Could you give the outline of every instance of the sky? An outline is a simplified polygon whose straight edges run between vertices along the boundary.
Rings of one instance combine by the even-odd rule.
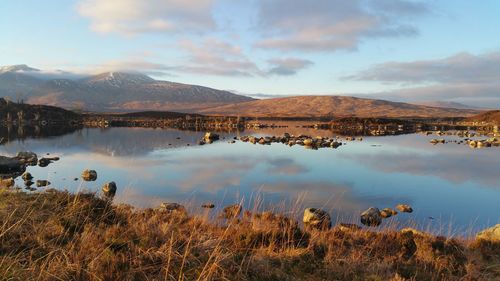
[[[0,65],[24,64],[47,71],[62,70],[70,72],[95,74],[108,71],[140,71],[157,79],[200,85],[247,94],[266,96],[283,95],[366,95],[394,100],[417,102],[436,100],[465,103],[469,105],[500,108],[500,0],[473,1],[467,0],[320,0],[310,1],[288,0],[33,0],[0,1]]]

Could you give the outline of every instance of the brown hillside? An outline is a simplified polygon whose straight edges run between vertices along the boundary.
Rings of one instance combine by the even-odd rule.
[[[492,110],[494,111],[490,111],[484,112],[479,114],[468,118],[467,121],[480,122],[486,122],[500,124],[500,110]]]
[[[199,113],[205,114],[253,116],[254,117],[311,117],[332,116],[339,117],[343,116],[372,117],[464,117],[473,115],[480,112],[476,110],[434,107],[387,101],[343,96],[297,96],[293,97],[278,98],[252,101],[221,106],[200,110]]]

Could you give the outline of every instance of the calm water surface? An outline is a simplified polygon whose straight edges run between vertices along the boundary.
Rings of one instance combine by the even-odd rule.
[[[227,139],[203,146],[195,145],[204,133],[169,129],[121,128],[104,129],[85,129],[58,137],[12,141],[0,147],[0,155],[13,155],[22,150],[29,150],[41,155],[49,153],[62,159],[44,168],[29,166],[28,170],[38,179],[48,179],[54,187],[71,191],[86,190],[97,191],[106,181],[115,181],[119,187],[115,201],[128,203],[138,207],[156,207],[161,202],[181,202],[189,206],[191,212],[201,212],[199,204],[213,201],[218,207],[241,202],[248,208],[268,209],[293,212],[296,216],[306,207],[319,207],[328,210],[336,220],[357,222],[360,211],[372,206],[382,208],[404,203],[412,205],[415,211],[411,214],[401,214],[384,222],[383,226],[405,226],[410,225],[448,235],[469,235],[480,229],[500,222],[500,148],[471,149],[463,145],[451,144],[432,146],[428,140],[434,137],[417,134],[380,137],[365,137],[363,141],[349,142],[337,149],[328,148],[312,150],[299,146],[289,147],[281,144],[255,145],[238,141],[230,145],[227,140],[240,135],[280,135],[285,131],[333,137],[333,132],[293,128],[252,131],[230,134],[220,134]],[[90,183],[74,180],[86,168],[98,171],[98,180]],[[455,139],[452,135],[445,139]]]

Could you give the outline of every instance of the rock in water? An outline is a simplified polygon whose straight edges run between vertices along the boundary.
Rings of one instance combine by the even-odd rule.
[[[36,186],[39,187],[44,187],[50,185],[50,182],[46,180],[37,180],[36,182]]]
[[[313,228],[325,230],[330,228],[331,226],[331,218],[329,214],[325,211],[320,209],[312,208],[308,208],[304,210],[303,221],[304,225],[307,227],[311,227]]]
[[[173,203],[165,202],[160,204],[160,210],[163,211],[170,213],[175,213],[184,215],[185,213],[186,215],[186,210],[184,206],[180,204],[176,203]]]
[[[385,208],[381,210],[380,213],[383,218],[388,218],[394,215],[397,215],[398,213],[398,212],[390,208]]]
[[[239,216],[242,210],[242,206],[238,204],[233,204],[235,205],[230,205],[225,207],[222,212],[222,217],[229,219],[235,218]]]
[[[413,211],[412,207],[406,204],[398,204],[395,208],[401,212],[412,213]]]
[[[476,239],[479,240],[487,241],[489,242],[500,243],[500,224],[498,224],[494,226],[486,229],[480,232],[476,235]]]
[[[115,193],[116,195],[117,188],[116,183],[112,181],[112,182],[107,183],[103,185],[102,190],[105,196],[110,197],[114,197]]]
[[[94,170],[88,170],[88,169],[83,171],[81,176],[84,181],[95,181],[97,178],[97,172]]]
[[[378,226],[380,225],[382,221],[382,217],[378,208],[372,207],[361,213],[360,218],[361,216],[361,223],[368,226]]]
[[[312,146],[313,144],[313,140],[309,138],[307,140],[306,138],[303,142],[304,145],[307,146]]]
[[[208,132],[204,135],[204,138],[206,141],[211,140],[209,141],[219,140],[219,135],[214,133]]]
[[[352,231],[356,231],[361,230],[361,227],[355,224],[347,223],[341,223],[336,227],[339,229],[344,232]]]
[[[40,160],[39,158],[38,165],[38,166],[42,167],[46,167],[51,163],[53,162],[50,159],[46,158],[41,158]]]
[[[23,163],[27,165],[33,166],[37,165],[38,159],[36,154],[32,152],[26,151],[22,152],[18,152],[15,158],[16,158],[22,162]]]
[[[202,208],[206,208],[210,209],[215,208],[215,204],[211,203],[205,203],[207,204],[202,204]]]
[[[29,172],[25,172],[22,176],[22,179],[25,181],[29,181],[33,179],[33,177]]]

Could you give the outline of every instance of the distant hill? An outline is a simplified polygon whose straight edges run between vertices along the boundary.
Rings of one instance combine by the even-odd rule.
[[[500,110],[495,110],[491,111],[487,111],[471,117],[467,118],[467,121],[478,122],[486,122],[491,123],[500,124]]]
[[[344,117],[348,116],[367,117],[460,117],[471,116],[480,112],[476,110],[447,108],[443,108],[380,100],[342,96],[297,96],[293,97],[277,98],[245,102],[200,110],[199,113],[217,115],[237,115],[253,117],[318,117],[327,116]]]
[[[165,81],[159,81],[145,75],[138,73],[109,72],[77,79],[58,78],[60,79],[44,79],[41,71],[25,65],[0,67],[0,97],[4,96],[16,100],[23,100],[28,103],[52,105],[73,109],[77,108],[93,111],[125,111],[158,110],[192,111],[197,109],[253,100],[252,98],[206,87]]]
[[[420,102],[416,103],[416,104],[434,107],[450,108],[461,109],[474,109],[481,110],[482,108],[477,107],[464,104],[456,102],[446,101],[428,101],[424,102]]]

